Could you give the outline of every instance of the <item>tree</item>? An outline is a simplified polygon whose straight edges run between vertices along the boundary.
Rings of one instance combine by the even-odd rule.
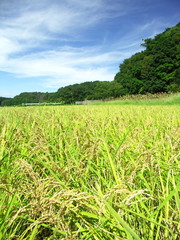
[[[130,57],[130,58],[125,60],[120,66],[120,71],[116,75],[114,80],[118,82],[122,85],[126,92],[130,94],[139,93],[145,93],[149,92],[151,93],[171,91],[175,89],[179,89],[179,81],[180,55],[180,24],[175,25],[177,26],[168,29],[164,32],[158,35],[153,39],[145,39],[142,45],[147,49]]]

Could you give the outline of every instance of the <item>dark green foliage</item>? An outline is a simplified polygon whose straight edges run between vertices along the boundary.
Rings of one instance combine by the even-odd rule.
[[[124,90],[120,84],[114,81],[110,82],[111,81],[96,81],[92,82],[86,82],[79,84],[70,85],[65,87],[60,88],[57,92],[53,93],[28,92],[25,92],[18,95],[11,99],[9,99],[3,100],[1,105],[4,106],[20,105],[28,103],[52,103],[56,102],[66,104],[71,104],[77,102],[75,101],[93,100],[111,98],[115,98],[120,96],[124,94]]]
[[[118,83],[114,81],[113,82],[105,81],[95,81],[93,82],[85,82],[80,84],[76,84],[64,87],[59,89],[57,93],[61,101],[68,104],[70,103],[74,103],[76,101],[91,100],[104,99],[112,97],[117,97],[121,96],[123,91],[122,86]]]
[[[11,98],[0,97],[0,107],[2,105],[4,101],[10,100]]]
[[[128,94],[148,93],[166,92],[171,91],[176,92],[180,91],[180,61],[180,23],[173,27],[168,29],[164,32],[158,35],[153,39],[145,39],[142,45],[147,49],[143,51],[134,55],[128,59],[124,60],[124,61],[120,66],[120,72],[115,75],[115,81],[121,84]]]
[[[48,93],[34,92],[26,92],[22,93],[18,95],[11,99],[5,100],[2,102],[2,105],[7,106],[16,105],[20,105],[24,103],[41,103],[45,101],[45,99],[47,99],[49,94]]]

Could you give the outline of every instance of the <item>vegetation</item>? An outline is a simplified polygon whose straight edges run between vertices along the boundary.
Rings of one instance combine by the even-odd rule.
[[[92,100],[100,99],[104,99],[112,97],[117,97],[121,96],[122,92],[121,85],[113,81],[114,82],[104,81],[96,81],[94,82],[87,82],[80,84],[76,84],[64,87],[65,88],[60,88],[58,91],[59,98],[65,103],[74,103],[75,101]]]
[[[151,39],[145,39],[143,45],[146,49],[125,60],[120,66],[120,70],[116,75],[114,81],[104,81],[86,82],[63,87],[54,93],[42,93],[38,92],[22,93],[11,99],[0,97],[0,106],[20,105],[24,103],[56,103],[69,104],[84,100],[107,99],[112,101],[96,103],[102,107],[94,105],[86,106],[50,106],[0,108],[0,240],[87,240],[148,240],[177,240],[179,235],[180,200],[179,195],[180,187],[179,164],[179,136],[178,132],[180,109],[176,106],[180,104],[180,93],[169,94],[165,93],[180,91],[180,23]]]
[[[122,95],[123,93],[123,89],[122,91],[121,85],[116,82],[112,81],[113,82],[105,81],[95,81],[93,82],[86,82],[79,84],[70,85],[65,87],[60,88],[57,92],[53,93],[29,92],[31,93],[25,92],[20,94],[11,99],[4,100],[1,105],[5,106],[20,105],[24,103],[40,103],[47,102],[45,103],[58,102],[68,104],[73,103],[76,101],[90,100],[97,99],[103,99],[111,97],[118,97]]]
[[[26,92],[22,93],[18,95],[11,99],[7,99],[2,102],[2,105],[8,106],[15,105],[19,105],[23,103],[39,103],[43,102],[45,98],[48,93],[34,92],[30,93],[32,92]]]
[[[158,35],[153,39],[145,39],[142,46],[146,47],[146,50],[139,53],[137,53],[130,58],[125,60],[120,66],[120,72],[115,76],[115,80],[122,85],[126,93],[127,94],[148,93],[152,93],[173,91],[177,92],[180,91],[180,33],[180,23],[173,27],[168,29],[164,32]]]
[[[54,93],[41,93],[37,92],[31,93],[22,93],[12,99],[0,101],[0,105],[6,106],[13,105],[17,105],[30,102],[32,103],[37,102],[58,102],[67,104],[85,100],[96,99],[118,98],[118,97],[129,94],[140,94],[166,92],[179,92],[180,90],[180,23],[173,27],[168,29],[164,32],[158,35],[153,39],[145,39],[142,45],[146,48],[143,52],[137,53],[120,64],[120,70],[116,75],[113,81],[103,81],[85,82],[80,84],[76,84],[60,88]]]
[[[156,240],[163,239],[174,240],[178,239],[180,201],[178,192],[180,188],[179,164],[178,132],[180,109],[176,106],[130,106],[76,106],[38,107],[0,108],[0,227],[0,239],[5,240],[15,239],[22,240],[70,239],[75,240],[84,239],[98,240],[102,239],[108,240],[129,239]]]
[[[96,105],[144,105],[148,106],[157,105],[180,105],[180,93],[172,94],[163,93],[159,94],[151,94],[139,95],[141,94],[135,95],[125,95],[118,99],[105,101],[98,101],[94,103],[91,104]]]
[[[8,100],[10,100],[10,98],[0,97],[0,105],[1,107],[2,103]]]

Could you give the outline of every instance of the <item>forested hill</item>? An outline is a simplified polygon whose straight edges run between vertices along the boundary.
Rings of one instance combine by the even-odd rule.
[[[57,92],[53,93],[30,92],[25,92],[18,95],[11,99],[6,100],[2,101],[1,105],[3,106],[20,105],[23,103],[41,103],[45,102],[48,103],[52,103],[56,102],[68,104],[74,103],[76,101],[103,99],[109,98],[112,97],[116,98],[122,95],[123,95],[123,91],[122,86],[118,83],[114,81],[96,81],[92,82],[86,82],[79,84],[70,85],[65,87],[60,88]]]
[[[0,97],[0,107],[4,101],[9,100],[10,100],[10,98],[2,97]]]
[[[120,72],[115,75],[115,81],[121,84],[126,93],[130,94],[145,93],[152,93],[172,91],[180,91],[180,22],[176,26],[168,29],[164,32],[158,35],[153,39],[145,39],[142,45],[146,48],[143,52],[137,53],[131,57],[125,60],[120,66]]]
[[[116,98],[128,94],[139,94],[165,92],[176,92],[180,91],[180,22],[177,25],[171,28],[167,29],[163,33],[159,34],[152,39],[145,39],[142,46],[146,47],[144,51],[137,53],[124,61],[120,66],[120,70],[116,75],[113,81],[103,81],[86,82],[79,84],[70,85],[65,87],[59,88],[57,92],[53,93],[41,93],[39,92],[23,93],[11,99],[0,98],[0,105],[18,105],[24,103],[49,102],[72,103],[85,100],[97,99]]]

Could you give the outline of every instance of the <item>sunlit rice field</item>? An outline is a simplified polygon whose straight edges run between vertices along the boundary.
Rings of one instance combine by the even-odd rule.
[[[0,108],[0,239],[7,240],[42,240],[46,239],[53,240],[57,239],[70,240],[122,240],[127,239],[160,240],[178,240],[180,221],[179,215],[180,207],[180,200],[178,191],[180,190],[179,157],[179,122],[180,110],[178,106],[107,106],[56,106],[20,107]]]

